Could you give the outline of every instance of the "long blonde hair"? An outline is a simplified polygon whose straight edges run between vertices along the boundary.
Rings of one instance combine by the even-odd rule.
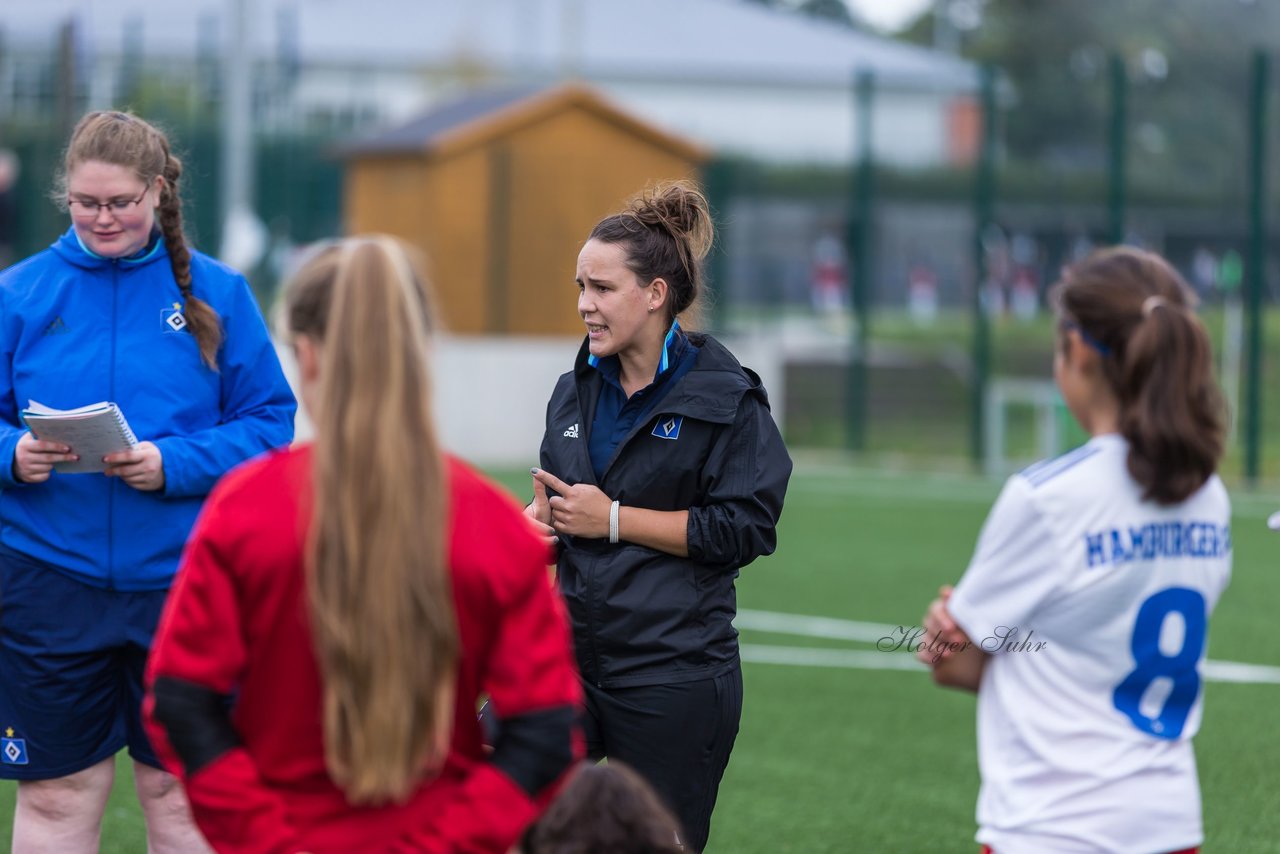
[[[307,559],[307,583],[312,631],[324,688],[323,713],[326,764],[331,777],[354,805],[406,799],[417,783],[444,761],[452,724],[454,687],[459,644],[446,563],[447,504],[444,466],[432,415],[428,351],[433,315],[430,289],[407,249],[390,237],[349,238],[318,251],[292,279],[287,289],[287,317],[291,334],[307,336],[321,347],[313,463],[314,503],[310,522]]]

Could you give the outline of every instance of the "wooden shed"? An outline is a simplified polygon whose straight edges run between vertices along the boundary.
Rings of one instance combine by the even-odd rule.
[[[575,267],[577,254],[592,226],[602,217],[619,209],[628,196],[658,180],[695,176],[709,154],[695,144],[671,135],[623,111],[589,88],[574,84],[550,88],[482,92],[433,111],[385,133],[346,147],[345,220],[350,233],[384,232],[401,237],[427,252],[448,330],[455,333],[575,334],[583,330],[576,309]]]

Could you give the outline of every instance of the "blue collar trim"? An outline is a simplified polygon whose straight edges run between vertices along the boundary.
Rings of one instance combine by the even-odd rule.
[[[676,335],[680,330],[678,320],[673,319],[672,325],[669,330],[664,339],[662,352],[657,373],[655,376],[660,375],[668,369],[671,359],[672,345]]]
[[[664,338],[662,351],[658,367],[654,377],[655,381],[670,368],[672,364],[678,361],[677,353],[684,338],[682,330],[677,319],[673,319],[671,326]],[[616,379],[619,373],[616,356],[606,357],[610,362],[611,371],[604,370],[601,359],[594,355],[588,354],[587,364],[599,370],[611,379]]]
[[[124,258],[114,259],[99,255],[88,248],[81,238],[79,232],[73,229],[73,234],[81,250],[90,257],[96,260],[107,261],[118,260],[122,263],[131,264],[139,264],[150,260],[161,251],[160,232],[153,232],[147,245],[132,255]]]

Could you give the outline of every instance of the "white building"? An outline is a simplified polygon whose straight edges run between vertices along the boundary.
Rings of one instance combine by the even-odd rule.
[[[976,140],[975,67],[954,57],[736,0],[241,0],[248,10],[257,89],[256,118],[262,129],[324,123],[346,128],[393,123],[475,85],[517,82],[543,84],[576,75],[601,87],[624,107],[719,151],[776,161],[834,163],[850,160],[855,136],[853,77],[859,71],[871,71],[878,83],[872,142],[878,159],[901,166],[928,166],[968,160]],[[90,108],[118,103],[136,69],[190,82],[215,98],[218,61],[233,0],[40,0],[0,5],[0,116],[36,112],[56,100],[59,27],[72,19],[77,93]]]

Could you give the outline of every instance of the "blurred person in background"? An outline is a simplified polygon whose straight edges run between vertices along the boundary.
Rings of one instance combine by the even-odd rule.
[[[149,671],[148,727],[169,768],[182,777],[197,823],[216,850],[231,852],[507,852],[538,813],[582,749],[577,720],[581,696],[564,612],[546,571],[548,551],[509,497],[438,447],[432,409],[429,351],[434,315],[427,283],[405,248],[390,238],[365,236],[322,247],[301,268],[285,289],[287,321],[298,363],[301,398],[315,425],[315,440],[243,466],[218,484],[194,532],[158,631]],[[491,754],[484,748],[475,710],[483,693],[498,718],[499,734]]]
[[[1011,477],[987,519],[970,565],[955,588],[944,587],[923,620],[928,640],[917,652],[940,684],[978,692],[978,744],[982,786],[977,809],[978,841],[995,854],[1048,854],[1083,851],[1193,852],[1203,839],[1198,775],[1191,741],[1201,722],[1208,619],[1231,573],[1230,502],[1216,471],[1223,449],[1223,409],[1212,371],[1210,341],[1194,309],[1193,292],[1165,260],[1145,250],[1121,248],[1098,252],[1068,267],[1052,296],[1058,319],[1054,377],[1073,416],[1093,438],[1076,450]]]
[[[232,466],[292,439],[295,405],[258,308],[242,276],[186,245],[179,190],[182,167],[163,133],[133,114],[109,111],[86,114],[73,131],[54,198],[70,212],[71,228],[52,246],[0,274],[0,598],[0,778],[19,780],[13,834],[14,852],[97,852],[101,821],[115,774],[115,754],[127,745],[152,853],[204,851],[176,780],[163,770],[141,726],[144,663],[184,542],[210,488]],[[105,473],[59,474],[53,465],[78,458],[74,447],[35,439],[18,418],[30,399],[64,410],[103,400],[117,402],[141,444],[107,457]]]
[[[742,679],[737,638],[735,581],[741,568],[776,548],[776,529],[792,467],[760,380],[714,338],[681,328],[701,293],[701,262],[712,244],[713,227],[706,199],[692,184],[676,181],[651,188],[594,227],[577,260],[578,310],[588,330],[572,371],[561,376],[548,405],[540,468],[533,471],[534,500],[525,510],[558,545],[558,582],[569,608],[586,698],[585,731],[590,756],[622,760],[639,772],[679,817],[685,848],[699,852],[706,844],[719,785],[736,737],[742,709]]]
[[[848,280],[845,247],[832,233],[822,233],[813,244],[811,271],[811,302],[815,313],[822,315],[837,315],[846,309]]]

